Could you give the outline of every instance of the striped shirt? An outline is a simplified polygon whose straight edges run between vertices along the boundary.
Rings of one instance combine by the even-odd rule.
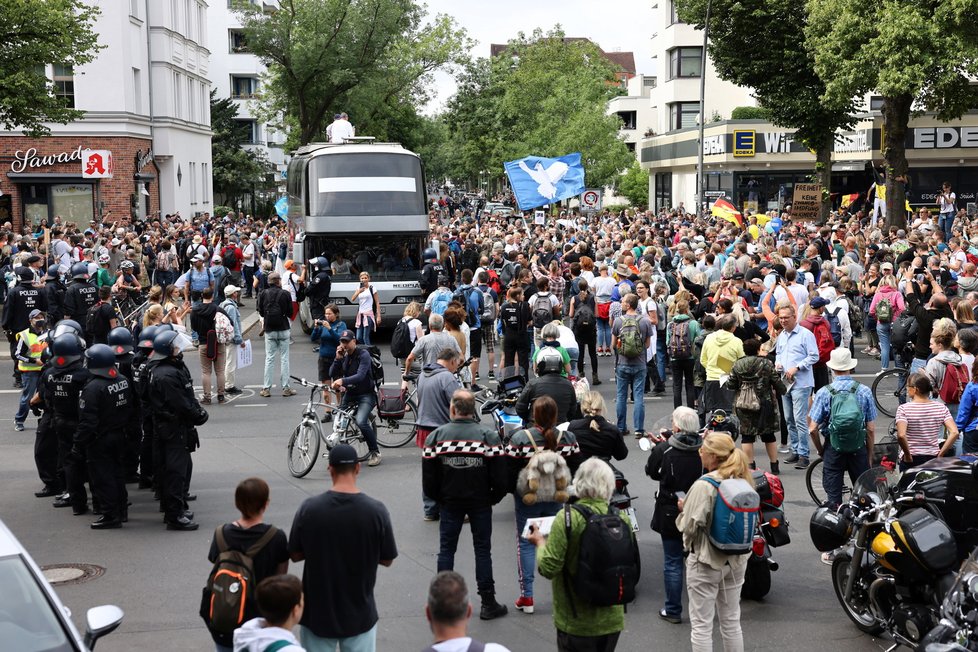
[[[952,417],[946,405],[939,401],[929,400],[925,402],[917,402],[913,401],[902,404],[897,409],[895,421],[906,423],[906,436],[911,455],[936,456],[939,452],[939,439],[942,432],[943,423]]]

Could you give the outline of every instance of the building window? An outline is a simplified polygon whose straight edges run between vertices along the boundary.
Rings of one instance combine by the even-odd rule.
[[[229,51],[232,53],[245,53],[249,52],[245,36],[244,31],[240,29],[229,29]]]
[[[258,144],[261,142],[260,133],[260,126],[256,120],[252,119],[238,119],[234,120],[239,124],[242,138],[242,144]]]
[[[141,74],[139,68],[132,68],[133,92],[133,101],[134,113],[141,114],[143,110],[142,105]]]
[[[130,16],[139,20],[140,16],[140,6],[143,0],[130,0]]]
[[[681,24],[682,22],[678,17],[676,5],[674,0],[669,0],[669,5],[670,25],[677,24]]]
[[[658,210],[663,208],[668,209],[672,207],[672,173],[668,172],[657,173],[654,175],[655,191],[655,208]]]
[[[174,99],[174,112],[173,117],[178,118],[182,117],[183,101],[183,88],[182,77],[179,72],[174,71],[174,91],[173,95]]]
[[[669,61],[669,79],[684,78],[697,78],[701,76],[702,66],[702,47],[680,47],[669,50],[667,53]]]
[[[236,99],[251,99],[257,97],[258,93],[258,79],[254,77],[231,75],[231,98]]]
[[[196,163],[191,162],[189,165],[189,170],[191,190],[191,205],[197,205],[197,190]]]
[[[64,221],[72,221],[80,224],[87,223],[93,219],[93,186],[89,184],[67,184],[65,185],[52,185],[50,189],[51,211],[53,215],[60,215]]]
[[[696,126],[699,112],[699,102],[678,102],[669,104],[670,116],[669,129],[673,130]]]
[[[55,96],[63,98],[67,106],[71,108],[75,108],[75,98],[73,76],[73,69],[71,65],[53,64],[53,89]]]
[[[208,165],[205,163],[201,163],[201,173],[202,203],[208,203],[210,199],[209,192]]]
[[[657,84],[657,79],[654,77],[643,77],[643,88],[648,89],[652,89],[656,88]]]
[[[622,129],[629,130],[633,130],[637,128],[637,111],[620,111],[616,113],[622,122]]]

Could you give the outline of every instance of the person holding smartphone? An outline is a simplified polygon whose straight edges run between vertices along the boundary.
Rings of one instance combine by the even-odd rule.
[[[360,286],[352,296],[350,300],[358,304],[358,310],[355,322],[356,335],[357,343],[368,346],[372,344],[371,339],[372,333],[376,332],[380,317],[380,308],[376,292],[370,284],[370,275],[365,271],[360,273]]]
[[[325,319],[316,319],[311,335],[311,341],[319,343],[319,356],[318,363],[319,383],[328,386],[332,380],[330,370],[337,354],[337,350],[340,343],[340,334],[347,329],[347,325],[340,319],[339,308],[333,303],[327,305],[324,311]],[[335,403],[339,400],[336,393],[324,388],[322,400],[326,403]],[[327,408],[326,413],[322,420],[324,423],[332,421],[332,412]]]

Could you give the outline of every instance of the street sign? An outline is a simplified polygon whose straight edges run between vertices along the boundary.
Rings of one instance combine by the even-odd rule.
[[[581,208],[585,211],[597,211],[601,209],[602,190],[598,189],[586,189],[581,196]]]
[[[704,192],[704,196],[708,198],[714,199],[719,198],[725,196],[725,192],[721,190],[708,190]]]
[[[793,221],[813,221],[818,218],[821,201],[821,184],[797,183],[794,185],[791,215]]]

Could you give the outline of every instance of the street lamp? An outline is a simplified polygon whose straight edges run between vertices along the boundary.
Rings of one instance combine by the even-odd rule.
[[[705,200],[704,184],[704,148],[705,110],[705,87],[707,67],[707,51],[712,0],[708,0],[707,4],[701,58],[701,73],[700,80],[699,109],[698,158],[697,171],[697,194],[696,213],[698,216]]]

